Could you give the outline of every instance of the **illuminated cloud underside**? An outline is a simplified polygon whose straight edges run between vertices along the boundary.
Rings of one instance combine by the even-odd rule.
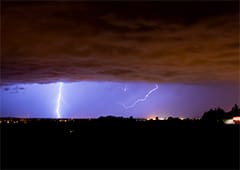
[[[167,7],[156,6],[155,8],[149,5],[129,5],[129,11],[122,5],[105,5],[81,3],[37,4],[20,5],[13,3],[9,5],[3,5],[1,34],[2,32],[2,83],[29,82],[38,82],[43,83],[61,81],[97,80],[120,81],[141,81],[158,82],[187,83],[238,82],[239,72],[239,21],[237,5],[230,7],[226,5],[220,8],[216,2],[213,7],[209,7],[209,11],[196,7],[189,12],[190,9]]]

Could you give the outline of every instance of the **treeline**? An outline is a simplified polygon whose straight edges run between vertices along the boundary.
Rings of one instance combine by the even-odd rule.
[[[202,120],[206,122],[216,122],[221,123],[226,119],[232,119],[233,117],[240,116],[240,109],[238,105],[236,103],[229,112],[224,111],[222,108],[219,108],[211,109],[208,111],[204,113],[201,119]]]
[[[216,123],[222,123],[225,121],[223,120],[231,119],[234,117],[240,116],[240,109],[238,105],[236,103],[229,112],[227,112],[223,109],[219,107],[217,108],[211,109],[208,111],[203,113],[203,114],[200,120],[205,121],[203,122]],[[110,116],[107,116],[103,117],[99,117],[98,120],[134,120],[137,118],[133,118],[131,115],[129,118],[120,117]],[[183,120],[177,117],[169,117],[163,120],[174,121],[178,121]],[[149,119],[152,120],[159,120],[159,117],[154,117],[156,118]],[[196,119],[193,119],[185,118],[187,119],[183,119],[187,121],[194,120]]]

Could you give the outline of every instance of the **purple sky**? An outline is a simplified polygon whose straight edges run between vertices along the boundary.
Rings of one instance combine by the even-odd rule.
[[[101,2],[66,1],[62,2],[52,1],[42,1],[16,2],[5,0],[1,5],[1,80],[0,84],[1,94],[1,116],[36,117],[49,117],[54,118],[58,117],[57,108],[59,82],[64,82],[62,89],[62,96],[59,108],[60,117],[97,117],[106,115],[144,117],[151,115],[162,117],[174,116],[194,118],[200,116],[211,108],[218,107],[228,110],[235,104],[240,104],[239,95],[240,86],[239,33],[239,1],[187,1],[117,2],[113,1]]]
[[[82,82],[72,83],[63,83],[62,90],[62,95],[59,108],[61,117],[72,118],[93,118],[110,115],[127,117],[131,116],[136,117],[147,117],[152,116],[167,117],[171,116],[195,118],[199,118],[203,112],[215,107],[221,107],[228,111],[235,103],[239,105],[239,90],[237,85],[195,85],[173,84],[163,84],[116,82]],[[9,86],[1,86],[1,103],[0,107],[1,111],[1,117],[9,116],[20,117],[38,117],[57,118],[56,108],[57,106],[57,99],[59,87],[59,83],[54,83],[50,84],[20,84]],[[152,93],[146,96],[151,89]],[[141,101],[137,102],[138,99],[144,99]]]

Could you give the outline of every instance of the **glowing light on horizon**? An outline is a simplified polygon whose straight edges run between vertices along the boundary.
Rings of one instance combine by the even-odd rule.
[[[230,119],[227,119],[223,120],[225,124],[240,124],[240,116],[237,116]]]
[[[150,116],[145,119],[147,120],[156,120],[156,116]]]
[[[59,84],[58,95],[57,100],[57,104],[56,108],[57,118],[61,118],[60,110],[60,106],[62,95],[62,88],[63,84],[61,81]]]
[[[166,120],[166,118],[162,117],[158,117],[158,113],[152,113],[150,114],[144,119],[149,120]]]
[[[235,116],[237,117],[233,117],[233,120],[235,124],[240,124],[240,116]]]
[[[223,121],[225,122],[223,123],[228,124],[234,124],[234,123],[233,119],[227,119]]]
[[[150,95],[160,87],[156,84],[155,86],[157,86],[151,90],[146,94],[144,98],[137,99],[134,103],[128,106],[124,105],[126,104],[120,104],[126,109],[134,108],[136,104],[138,104],[140,102],[144,102],[146,99],[147,101],[147,99],[149,96]]]

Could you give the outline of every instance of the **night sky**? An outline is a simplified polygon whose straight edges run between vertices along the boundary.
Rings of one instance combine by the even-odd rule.
[[[110,115],[127,117],[131,116],[140,118],[157,117],[166,118],[170,116],[174,117],[193,118],[200,118],[203,112],[215,107],[222,107],[227,110],[230,110],[234,103],[239,102],[238,88],[237,86],[223,85],[213,85],[209,86],[174,84],[159,84],[143,83],[102,82],[81,82],[77,83],[63,83],[61,103],[59,109],[61,118],[96,118],[100,116],[106,116]],[[41,118],[54,118],[58,117],[56,111],[59,86],[59,83],[53,83],[51,84],[21,84],[2,87],[0,90],[2,98],[1,115],[5,117],[9,116],[16,117]],[[155,90],[146,97],[146,101],[144,98],[151,90]]]
[[[215,107],[221,107],[228,110],[235,104],[240,104],[239,79],[240,62],[239,55],[239,1],[205,1],[193,2],[189,1],[149,2],[38,2],[31,1],[25,2],[16,2],[4,0],[1,4],[1,103],[0,108],[2,117],[8,116],[25,117],[47,117],[54,118],[58,117],[56,111],[60,82],[63,82],[59,111],[62,117],[96,117],[108,115],[142,117],[148,117],[152,115],[162,117],[175,116],[192,118],[201,116],[203,112]]]

